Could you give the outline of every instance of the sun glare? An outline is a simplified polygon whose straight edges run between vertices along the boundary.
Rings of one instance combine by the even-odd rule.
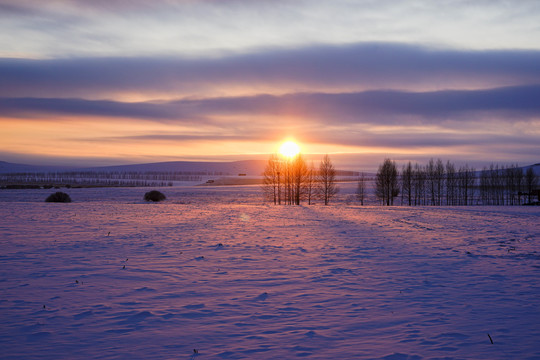
[[[290,157],[290,158],[294,157],[300,152],[300,148],[299,145],[292,141],[287,141],[282,144],[280,148],[280,152],[283,156]]]

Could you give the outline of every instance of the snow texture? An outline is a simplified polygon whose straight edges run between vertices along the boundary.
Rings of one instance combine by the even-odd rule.
[[[162,189],[168,199],[161,203],[145,203],[141,196],[149,189],[70,189],[73,204],[44,203],[50,190],[0,190],[0,359],[383,359],[387,360],[438,359],[540,359],[540,280],[539,209],[535,207],[364,207],[348,202],[347,188],[331,206],[275,206],[262,203],[259,186],[216,188],[178,187]]]

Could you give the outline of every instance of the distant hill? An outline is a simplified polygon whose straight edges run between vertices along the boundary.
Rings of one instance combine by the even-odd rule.
[[[36,172],[43,172],[62,171],[66,171],[73,170],[73,168],[67,167],[53,166],[49,166],[33,165],[13,163],[2,161],[0,161],[0,173],[13,173]]]
[[[248,160],[244,161],[222,162],[199,162],[183,161],[165,162],[141,164],[111,166],[80,168],[75,168],[34,165],[12,163],[0,161],[0,173],[19,173],[28,172],[32,173],[43,172],[72,171],[112,172],[204,172],[212,174],[234,175],[245,174],[248,176],[259,176],[264,170],[266,161],[262,160]]]
[[[524,171],[527,171],[529,167],[530,169],[532,166],[534,173],[538,176],[540,176],[540,163],[538,163],[536,164],[522,167]]]

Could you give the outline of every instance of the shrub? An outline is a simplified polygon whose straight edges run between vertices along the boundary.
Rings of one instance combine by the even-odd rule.
[[[69,195],[63,192],[57,192],[48,196],[46,200],[44,201],[49,202],[60,202],[67,203],[71,202],[71,199]]]
[[[166,196],[162,193],[156,190],[152,190],[152,191],[145,193],[144,198],[145,201],[149,201],[158,202],[166,199]]]

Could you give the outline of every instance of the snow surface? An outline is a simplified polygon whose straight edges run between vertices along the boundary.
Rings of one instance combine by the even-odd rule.
[[[351,183],[332,206],[275,206],[262,203],[258,186],[220,187],[178,187],[161,189],[169,199],[162,203],[143,203],[142,196],[149,189],[69,189],[73,204],[44,203],[51,190],[0,190],[0,359],[332,359],[540,359],[540,210],[536,207],[363,207],[350,202]]]

